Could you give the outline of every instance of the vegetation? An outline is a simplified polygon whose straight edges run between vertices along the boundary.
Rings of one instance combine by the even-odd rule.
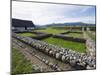
[[[83,38],[83,34],[79,33],[67,33],[69,34],[64,34],[72,37]]]
[[[79,43],[70,41],[66,41],[62,39],[59,39],[50,37],[50,38],[45,39],[42,41],[48,42],[48,43],[56,45],[60,47],[69,48],[79,52],[84,53],[86,51],[86,47],[84,43]]]
[[[68,31],[64,29],[55,29],[51,27],[47,27],[49,28],[38,30],[35,31],[39,32],[43,32],[47,33],[56,34],[62,33]]]
[[[12,50],[12,75],[21,74],[25,73],[29,73],[32,72],[32,65],[29,60],[28,62],[24,57],[19,51],[14,48]]]
[[[31,33],[20,33],[17,35],[24,36],[37,36],[35,34]]]
[[[96,35],[94,34],[93,36],[93,33],[96,33],[94,32],[90,33],[91,32],[87,32],[88,36],[93,40],[95,41],[96,39]]]

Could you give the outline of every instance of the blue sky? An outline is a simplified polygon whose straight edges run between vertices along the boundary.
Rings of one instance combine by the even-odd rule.
[[[86,6],[72,5],[68,5],[56,4],[36,3],[21,2],[17,2],[13,1],[12,4],[12,17],[15,18],[23,19],[27,20],[31,20],[35,23],[33,24],[42,25],[54,23],[59,23],[74,22],[78,22],[91,23],[95,24],[95,7],[93,6]]]

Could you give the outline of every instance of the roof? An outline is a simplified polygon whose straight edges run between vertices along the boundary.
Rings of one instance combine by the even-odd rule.
[[[12,22],[12,27],[35,27],[35,26],[32,21],[24,20],[18,19],[14,19],[13,17]]]

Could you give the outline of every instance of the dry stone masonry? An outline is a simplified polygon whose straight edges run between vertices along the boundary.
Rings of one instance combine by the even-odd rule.
[[[74,37],[66,36],[59,34],[57,35],[53,35],[54,38],[59,38],[65,40],[73,41],[76,42],[85,43],[86,41],[86,40],[82,38],[78,38]]]
[[[75,52],[74,50],[68,49],[63,48],[55,46],[56,45],[49,44],[45,42],[38,40],[33,39],[29,37],[18,36],[14,33],[13,32],[12,36],[17,39],[23,42],[28,44],[34,48],[38,50],[43,52],[44,53],[50,55],[48,56],[52,56],[57,59],[60,60],[65,63],[68,63],[72,66],[78,69],[78,68],[81,69],[95,69],[96,65],[95,67],[96,62],[95,57],[89,56],[91,55],[84,54],[78,53],[80,52]],[[45,61],[47,64],[48,62]],[[44,59],[42,60],[44,61]]]

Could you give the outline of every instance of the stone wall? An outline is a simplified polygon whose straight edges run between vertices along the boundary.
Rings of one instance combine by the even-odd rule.
[[[87,53],[92,56],[96,56],[96,51],[95,47],[96,49],[95,42],[93,40],[89,39],[87,39],[86,44],[87,49],[88,49]]]
[[[67,49],[64,48],[55,46],[56,45],[49,44],[45,42],[33,39],[29,37],[27,37],[17,36],[16,34],[12,34],[13,38],[15,38],[27,44],[40,51],[44,53],[57,59],[65,63],[68,63],[72,66],[77,68],[78,69],[95,69],[96,65],[95,67],[96,63],[96,61],[94,57],[89,56],[85,54],[82,54],[78,52],[72,51],[74,50],[69,49],[65,48]]]
[[[51,34],[41,34],[39,35],[34,37],[30,37],[34,39],[41,40],[49,37],[53,35]]]
[[[72,31],[66,31],[68,32],[59,33],[62,34],[66,34],[73,33],[77,33],[82,34],[84,32]]]
[[[25,32],[16,32],[17,34],[22,33],[29,33],[36,34],[36,36],[29,36],[32,38],[40,40],[43,39],[47,38],[53,35],[51,34],[47,34],[42,32],[38,32],[28,31],[30,32],[26,31],[27,32],[23,31]]]
[[[65,40],[77,42],[84,43],[87,41],[85,39],[72,37],[61,35],[53,35],[54,38],[59,38]]]

